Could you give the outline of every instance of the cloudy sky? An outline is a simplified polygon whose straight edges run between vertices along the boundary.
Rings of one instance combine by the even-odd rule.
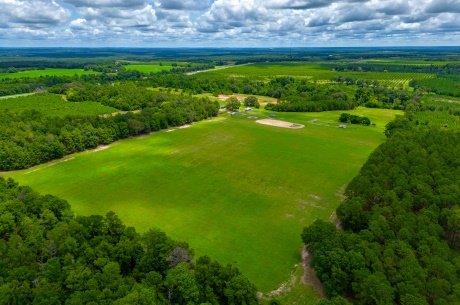
[[[31,46],[64,46],[87,47],[109,46],[132,47],[269,47],[358,46],[427,46],[460,45],[460,0],[232,0],[13,0],[0,0],[0,47]]]

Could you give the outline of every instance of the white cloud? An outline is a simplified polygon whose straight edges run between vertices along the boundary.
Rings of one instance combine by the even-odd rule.
[[[0,20],[2,20],[4,27],[13,28],[22,28],[26,29],[33,28],[44,28],[59,25],[65,23],[71,15],[71,12],[58,4],[54,1],[32,0],[0,0]]]
[[[305,43],[323,45],[330,43],[346,45],[361,42],[365,46],[370,39],[376,43],[380,40],[390,44],[393,38],[398,42],[405,41],[409,44],[432,44],[428,37],[438,37],[438,41],[451,41],[460,34],[460,26],[457,21],[460,13],[460,0],[0,0],[0,42],[26,38],[32,40],[51,40],[59,45],[59,41],[91,39],[92,44],[105,45],[113,42],[113,37],[129,46],[143,46],[154,39],[157,47],[163,45],[184,46],[244,46],[248,44],[260,46],[273,46],[294,43],[301,46]]]

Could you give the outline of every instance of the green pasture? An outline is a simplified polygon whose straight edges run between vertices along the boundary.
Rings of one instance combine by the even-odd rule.
[[[362,79],[377,80],[385,84],[393,86],[402,85],[415,78],[422,79],[434,77],[434,75],[423,73],[390,72],[338,72],[320,65],[301,63],[262,63],[242,66],[238,66],[226,69],[205,72],[202,74],[210,75],[217,77],[250,77],[256,79],[266,79],[270,77],[283,76],[287,76],[302,77],[322,81],[328,81],[338,76],[351,77],[355,79]]]
[[[17,112],[34,109],[48,116],[82,115],[97,115],[117,112],[118,110],[114,108],[102,105],[96,102],[69,102],[63,99],[60,95],[50,94],[35,94],[31,95],[29,94],[20,96],[2,99],[0,99],[0,111],[8,109]]]
[[[86,71],[82,69],[57,69],[49,68],[51,69],[25,71],[14,73],[10,73],[0,74],[0,79],[13,78],[34,78],[42,76],[67,76],[80,75],[99,74],[99,72],[90,71]]]
[[[136,70],[140,72],[149,73],[153,72],[154,73],[158,73],[163,71],[169,71],[174,67],[170,66],[166,66],[154,65],[142,64],[144,65],[127,65],[123,67],[127,70]]]
[[[288,279],[300,260],[301,230],[316,219],[328,219],[340,202],[340,193],[357,173],[372,151],[385,140],[383,133],[384,125],[402,112],[387,110],[358,108],[353,113],[368,116],[377,127],[350,125],[345,129],[337,128],[341,111],[314,113],[276,113],[278,119],[306,125],[301,129],[289,129],[258,124],[252,116],[266,119],[271,112],[259,109],[239,117],[223,114],[218,118],[197,123],[187,128],[159,132],[143,137],[120,141],[103,150],[80,153],[29,169],[5,174],[24,184],[29,185],[40,192],[54,194],[69,201],[77,215],[103,214],[111,210],[115,211],[125,223],[143,232],[155,226],[177,240],[187,241],[199,256],[207,254],[223,263],[233,263],[264,292],[272,290]]]

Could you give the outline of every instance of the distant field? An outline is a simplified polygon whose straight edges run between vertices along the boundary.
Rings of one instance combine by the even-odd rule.
[[[34,95],[22,96],[0,99],[0,110],[9,109],[16,112],[21,112],[25,110],[35,109],[36,110],[43,113],[48,116],[82,115],[97,115],[116,112],[118,111],[117,109],[99,104],[95,102],[69,102],[64,100],[60,95],[48,94],[36,94]]]
[[[14,73],[0,74],[0,79],[11,78],[31,77],[29,78],[44,76],[72,76],[76,74],[80,75],[99,74],[99,72],[90,71],[86,71],[82,69],[46,69],[42,70],[36,70],[26,71]]]
[[[357,108],[353,113],[368,116],[377,127],[350,125],[345,129],[337,128],[341,111],[314,113],[276,113],[278,119],[306,125],[304,129],[289,129],[257,124],[253,118],[224,115],[215,119],[193,124],[190,128],[159,132],[146,137],[120,141],[101,151],[75,154],[68,163],[56,161],[33,168],[8,174],[22,184],[29,185],[42,193],[50,193],[68,200],[77,215],[103,214],[111,210],[115,211],[127,225],[135,226],[140,232],[157,226],[174,239],[188,241],[198,255],[208,254],[223,263],[234,263],[264,292],[271,291],[288,278],[296,263],[300,262],[301,230],[316,219],[328,219],[341,200],[339,195],[346,185],[357,173],[372,151],[385,140],[383,133],[384,125],[402,112],[388,110]],[[267,119],[271,111],[257,110],[249,115]]]
[[[213,75],[216,77],[248,77],[256,79],[266,79],[275,76],[288,76],[303,77],[318,80],[331,80],[332,78],[340,76],[351,77],[357,80],[364,79],[377,80],[385,84],[392,86],[401,86],[405,84],[409,81],[415,78],[422,79],[435,77],[434,75],[422,73],[386,72],[339,72],[317,65],[301,63],[265,63],[234,67],[226,69],[204,72],[205,75]]]
[[[439,66],[446,65],[454,62],[446,61],[434,61],[422,60],[392,59],[372,59],[370,60],[365,60],[362,62],[369,63],[377,63],[388,64],[407,65],[411,65],[424,66],[435,65]]]
[[[170,66],[150,65],[125,65],[127,66],[123,66],[128,70],[136,70],[140,72],[148,73],[152,72],[154,73],[158,73],[164,70],[165,71],[169,71],[174,67]]]

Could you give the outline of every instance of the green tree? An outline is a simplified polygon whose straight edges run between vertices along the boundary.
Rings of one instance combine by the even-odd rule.
[[[244,99],[244,106],[253,107],[258,108],[256,109],[260,108],[260,105],[258,101],[257,97],[253,96],[249,96]]]
[[[176,303],[182,304],[193,303],[197,303],[199,298],[199,291],[193,272],[190,268],[190,265],[187,263],[181,263],[174,268],[169,270],[167,273],[165,281],[165,286],[167,289],[169,304]]]
[[[229,97],[226,101],[226,108],[231,111],[238,111],[241,105],[241,103],[239,101],[236,97],[232,96],[233,97]]]

